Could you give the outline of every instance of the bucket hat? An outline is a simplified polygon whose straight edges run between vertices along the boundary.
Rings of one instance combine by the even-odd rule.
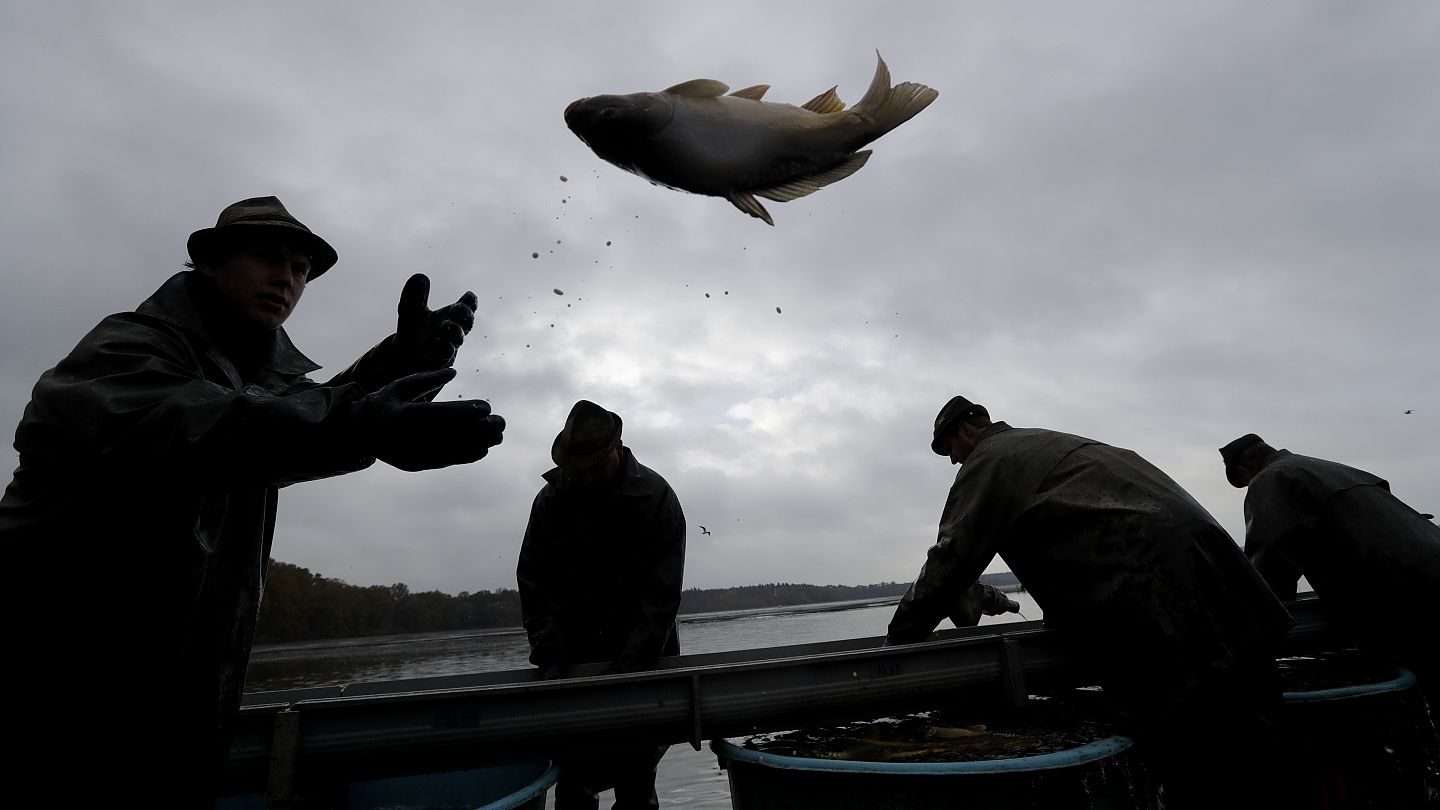
[[[623,423],[619,416],[588,400],[579,400],[572,408],[562,430],[553,441],[551,454],[553,462],[562,469],[573,472],[591,467],[601,462],[619,444]]]
[[[1250,433],[1232,441],[1219,449],[1223,461],[1225,465],[1227,479],[1231,485],[1237,488],[1242,488],[1247,485],[1239,477],[1240,471],[1236,468],[1244,452],[1253,445],[1263,443],[1263,439],[1256,434]]]
[[[215,248],[238,235],[245,236],[265,230],[281,233],[288,236],[298,236],[308,245],[313,267],[306,281],[313,281],[333,266],[339,260],[336,251],[323,239],[315,234],[288,212],[276,196],[248,198],[227,206],[220,214],[214,227],[192,232],[186,244],[192,262],[213,255]]]
[[[949,450],[944,446],[943,441],[957,422],[964,418],[974,415],[989,417],[988,412],[984,406],[973,403],[963,396],[955,396],[948,401],[936,417],[931,448],[936,455],[949,456]]]

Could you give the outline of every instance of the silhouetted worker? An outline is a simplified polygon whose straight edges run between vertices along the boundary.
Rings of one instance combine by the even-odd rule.
[[[1160,769],[1168,806],[1218,806],[1212,802],[1233,800],[1239,777],[1274,784],[1265,771],[1275,732],[1272,716],[1281,703],[1274,656],[1293,620],[1221,526],[1177,483],[1135,453],[1079,436],[991,421],[985,408],[957,395],[944,405],[935,421],[931,450],[962,466],[949,493],[935,542],[919,575],[898,606],[890,624],[887,643],[922,642],[998,553],[1044,611],[1045,621],[1072,641],[1080,661],[1094,664],[1107,701],[1120,710],[1130,731],[1139,735]]]
[[[604,662],[606,674],[653,669],[661,655],[679,655],[677,616],[681,595],[685,550],[685,518],[675,493],[663,477],[641,464],[621,440],[622,418],[585,399],[574,404],[550,451],[556,467],[543,474],[546,482],[534,500],[518,563],[517,574],[524,623],[531,647],[530,659],[548,679],[565,677],[571,665]],[[583,759],[561,760],[556,795],[556,810],[598,807],[598,792],[614,786],[616,810],[659,807],[655,789],[656,767],[667,746],[622,748]]]
[[[1310,582],[1330,620],[1362,649],[1413,671],[1422,679],[1434,711],[1440,710],[1440,645],[1435,636],[1440,624],[1440,527],[1390,493],[1388,483],[1376,475],[1338,463],[1275,449],[1252,432],[1220,448],[1228,481],[1237,488],[1248,488],[1244,503],[1246,526],[1245,551],[1275,593],[1284,600],[1294,600],[1301,575]]]
[[[11,660],[23,662],[24,686],[10,719],[21,774],[84,774],[78,792],[94,789],[156,807],[212,806],[242,688],[272,543],[279,487],[364,469],[378,458],[404,470],[419,470],[475,461],[501,441],[504,422],[482,401],[427,402],[455,374],[449,367],[474,318],[474,294],[434,312],[427,309],[428,278],[414,275],[402,291],[398,329],[349,369],[324,385],[306,379],[318,366],[296,350],[282,327],[307,287],[336,263],[337,253],[270,196],[236,202],[187,240],[190,262],[133,311],[106,317],[37,382],[14,439],[20,462],[0,504],[0,532],[12,574],[33,584],[30,591],[10,587]],[[82,794],[56,795],[66,784],[47,779],[46,803],[74,804]]]

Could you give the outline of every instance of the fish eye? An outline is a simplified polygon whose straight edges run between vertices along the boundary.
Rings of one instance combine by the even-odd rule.
[[[607,106],[598,113],[598,117],[603,118],[611,118],[618,114],[618,111],[613,106]]]

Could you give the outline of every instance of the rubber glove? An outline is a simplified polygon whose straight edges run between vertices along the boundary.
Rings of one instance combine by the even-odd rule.
[[[489,449],[502,442],[505,423],[503,417],[492,415],[489,404],[482,400],[460,400],[437,403],[425,400],[456,376],[454,369],[439,369],[404,377],[353,403],[352,410],[365,451],[395,467],[411,472],[473,462],[485,457]]]
[[[474,325],[478,299],[473,292],[467,291],[454,303],[436,310],[427,308],[431,282],[425,274],[417,273],[410,277],[403,288],[398,305],[398,319],[394,345],[404,359],[404,367],[418,371],[447,368],[453,365],[459,347]]]

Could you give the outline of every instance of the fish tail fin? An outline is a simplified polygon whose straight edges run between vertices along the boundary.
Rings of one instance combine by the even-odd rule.
[[[892,87],[890,74],[887,66],[877,49],[877,67],[871,84],[862,98],[852,109],[874,120],[878,126],[875,138],[899,126],[923,110],[938,97],[938,91],[925,85],[913,82],[904,82]]]

